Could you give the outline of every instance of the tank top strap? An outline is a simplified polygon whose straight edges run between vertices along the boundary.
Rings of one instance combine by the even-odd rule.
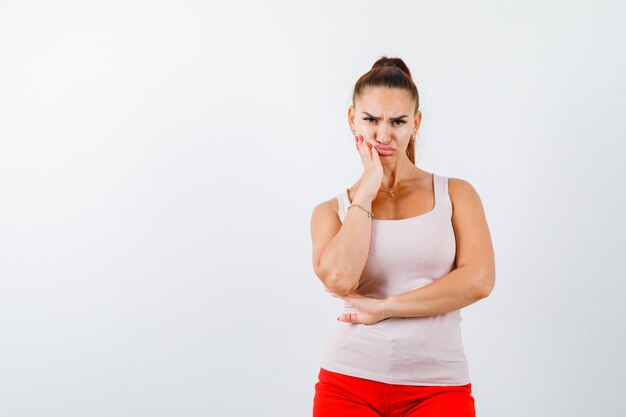
[[[345,217],[347,213],[348,208],[350,204],[349,200],[348,191],[346,188],[344,191],[336,196],[338,203],[338,214],[341,222],[343,223]]]
[[[452,206],[448,190],[448,177],[442,176],[433,173],[435,182],[435,197],[438,203],[441,203],[441,206],[447,210],[451,210]]]

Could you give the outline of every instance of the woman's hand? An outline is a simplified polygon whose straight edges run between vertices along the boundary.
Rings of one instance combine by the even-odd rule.
[[[363,176],[359,186],[358,193],[364,193],[365,196],[371,197],[371,201],[375,199],[381,186],[384,173],[377,149],[367,142],[362,135],[355,136],[356,146],[362,162],[364,170]]]
[[[389,317],[386,307],[386,299],[379,299],[365,296],[355,293],[353,293],[343,297],[335,294],[326,287],[324,287],[326,291],[330,293],[334,297],[342,299],[347,302],[348,305],[356,310],[356,313],[350,313],[344,314],[338,317],[338,320],[343,322],[359,324],[373,324],[383,320]]]

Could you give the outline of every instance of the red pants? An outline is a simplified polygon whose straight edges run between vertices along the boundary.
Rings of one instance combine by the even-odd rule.
[[[418,386],[391,384],[337,373],[321,368],[318,377],[319,381],[315,385],[315,394],[313,404],[313,417],[420,417],[475,417],[474,399],[471,393],[471,383],[461,386]]]

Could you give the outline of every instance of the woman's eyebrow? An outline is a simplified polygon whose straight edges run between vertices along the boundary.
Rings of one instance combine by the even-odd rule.
[[[397,120],[401,119],[405,117],[409,117],[406,115],[402,115],[400,116],[394,117],[390,117],[390,120]],[[372,115],[367,112],[363,111],[363,113],[376,120],[380,120],[381,119],[380,117],[376,117]]]

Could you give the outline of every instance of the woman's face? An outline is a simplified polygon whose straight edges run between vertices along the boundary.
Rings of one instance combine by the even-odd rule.
[[[358,135],[362,135],[365,141],[376,147],[382,160],[396,158],[405,154],[411,135],[417,132],[422,116],[421,111],[414,115],[415,103],[406,90],[397,88],[379,87],[369,87],[364,89],[361,97],[356,100],[355,107],[350,106],[348,116],[350,126],[354,127]]]

